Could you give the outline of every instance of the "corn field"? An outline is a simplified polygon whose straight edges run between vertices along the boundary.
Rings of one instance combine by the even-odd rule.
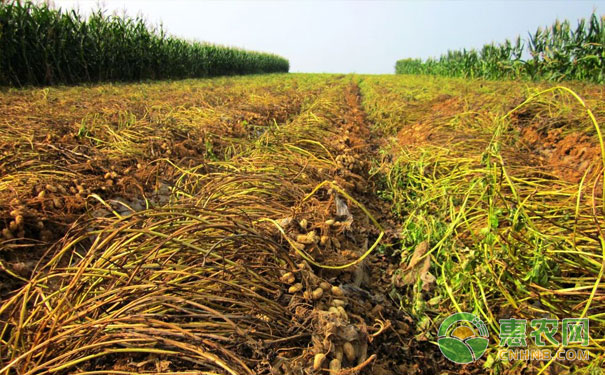
[[[449,51],[438,58],[430,58],[424,61],[420,59],[408,58],[397,61],[395,68],[397,74],[428,74],[455,77],[497,79],[523,79],[556,81],[569,80],[582,80],[600,83],[605,82],[605,17],[593,13],[588,20],[582,18],[574,30],[569,21],[557,21],[551,26],[529,34],[527,41],[523,41],[520,36],[513,42],[507,40],[501,44],[488,44],[477,50]]]
[[[27,85],[72,84],[84,82],[118,81],[135,81],[145,79],[162,79],[204,77],[224,75],[286,72],[290,69],[288,60],[275,55],[197,42],[191,42],[169,36],[162,29],[148,26],[144,19],[107,15],[99,9],[86,19],[74,10],[66,11],[52,9],[48,5],[17,1],[0,4],[0,85],[22,86]]]

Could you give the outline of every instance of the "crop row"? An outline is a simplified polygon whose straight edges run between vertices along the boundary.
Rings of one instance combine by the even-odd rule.
[[[574,29],[567,20],[563,22],[556,21],[552,26],[543,29],[539,28],[535,33],[530,34],[526,43],[518,36],[514,42],[508,40],[500,44],[486,44],[479,50],[474,49],[457,51],[449,51],[438,58],[430,58],[424,61],[412,58],[403,59],[396,62],[395,71],[399,74],[428,74],[454,77],[498,79],[507,78],[517,78],[558,81],[571,79],[591,81],[600,83],[605,82],[605,18],[593,13],[588,20],[582,19]]]
[[[132,18],[107,15],[99,9],[87,18],[74,11],[54,10],[45,4],[15,1],[0,4],[0,85],[26,85],[69,84],[117,80],[128,81],[147,79],[162,79],[204,77],[224,75],[286,72],[290,69],[288,60],[275,55],[204,43],[187,41],[167,35],[163,29],[150,27],[142,18]]]
[[[515,82],[485,82],[481,85],[468,80],[437,77],[366,77],[361,84],[365,109],[376,133],[384,135],[383,160],[376,168],[385,173],[378,192],[401,220],[401,245],[393,248],[394,253],[401,253],[402,265],[393,275],[395,290],[392,294],[416,321],[416,335],[434,339],[443,318],[457,311],[473,312],[487,324],[491,338],[498,338],[500,319],[516,318],[529,320],[545,316],[560,319],[570,317],[590,319],[593,348],[601,345],[604,311],[602,302],[603,242],[601,224],[603,200],[601,135],[597,125],[605,118],[599,87],[578,84],[578,96],[562,86],[526,85]],[[496,339],[487,350],[483,373],[518,373],[519,365],[500,361],[495,357],[499,343]],[[603,366],[602,359],[595,358],[589,362],[566,368],[567,373],[587,374]],[[532,374],[552,364],[539,363]]]

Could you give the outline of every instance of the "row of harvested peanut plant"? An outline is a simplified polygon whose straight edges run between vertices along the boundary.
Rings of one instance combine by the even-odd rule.
[[[355,295],[369,281],[355,280],[363,269],[356,267],[362,255],[376,248],[371,245],[381,238],[381,227],[357,199],[367,193],[361,176],[367,168],[351,107],[357,99],[351,77],[296,75],[264,76],[132,85],[15,90],[1,94],[0,114],[9,120],[0,133],[4,151],[0,181],[0,213],[4,228],[1,243],[0,374],[84,373],[89,374],[157,373],[294,374],[306,371],[358,372],[379,361],[388,368],[388,354],[380,351],[393,325],[385,316],[402,313],[385,307],[386,301]]]
[[[602,87],[576,84],[573,90],[560,86],[481,81],[424,76],[363,77],[361,84],[365,107],[376,131],[384,135],[380,168],[384,175],[379,195],[388,202],[401,224],[401,245],[392,249],[401,254],[403,266],[394,271],[392,295],[415,320],[416,337],[436,341],[439,326],[446,317],[456,312],[470,312],[486,323],[489,331],[489,348],[480,364],[480,373],[504,374],[537,373],[596,374],[604,366],[605,290],[605,256],[603,180],[605,153],[600,125],[605,121],[605,110]],[[588,318],[590,342],[583,348],[591,352],[589,361],[524,361],[502,360],[498,351],[517,348],[507,345],[503,320],[514,319],[528,323],[516,333],[522,350],[566,350],[561,337],[561,321],[568,318]],[[557,322],[555,340],[542,346],[532,340],[530,322],[541,317]]]

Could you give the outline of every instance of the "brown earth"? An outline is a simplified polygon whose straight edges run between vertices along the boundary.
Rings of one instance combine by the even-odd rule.
[[[363,266],[352,271],[352,275],[340,275],[338,279],[342,282],[357,282],[365,292],[358,295],[358,303],[356,313],[364,317],[369,327],[372,318],[377,322],[387,322],[388,328],[371,342],[367,352],[378,354],[375,363],[368,369],[368,373],[384,375],[389,374],[436,374],[456,367],[445,359],[436,345],[416,336],[413,319],[399,308],[396,301],[389,296],[394,287],[392,283],[392,272],[400,266],[401,257],[390,254],[391,250],[399,248],[400,223],[394,217],[388,204],[377,197],[376,192],[378,182],[377,177],[369,174],[369,163],[361,162],[339,172],[345,181],[352,181],[351,176],[360,176],[364,183],[356,189],[361,195],[361,201],[384,227],[385,235],[381,245],[388,250],[381,254],[375,252],[368,257]],[[370,125],[361,106],[361,95],[357,85],[351,85],[346,90],[345,97],[348,108],[342,117],[344,122],[343,129],[344,136],[340,139],[340,143],[346,145],[343,155],[352,155],[356,160],[365,161],[379,159],[378,151],[385,142],[384,134],[370,133]],[[418,126],[409,131],[429,140],[433,132],[421,132],[428,127]],[[462,370],[457,367],[456,372],[462,374],[479,373],[472,366],[465,366]],[[370,239],[374,239],[378,233],[374,230],[370,232]],[[452,104],[455,99],[448,98]],[[405,141],[411,141],[409,135]]]
[[[587,180],[594,178],[602,167],[601,160],[602,151],[595,135],[589,134],[584,130],[573,130],[578,127],[575,120],[542,118],[531,110],[524,110],[510,116],[514,131],[519,132],[519,138],[511,144],[516,149],[509,156],[514,157],[514,162],[530,166],[541,166],[546,174],[551,174],[566,181],[574,183],[579,182],[588,170]],[[459,130],[448,124],[454,117],[465,111],[461,98],[445,95],[441,95],[421,105],[425,114],[416,122],[402,128],[397,135],[398,143],[404,147],[418,147],[422,145],[451,145],[459,142],[472,143],[473,149],[479,152],[487,147],[489,140],[486,136],[475,134],[468,128]]]
[[[587,178],[590,180],[599,171],[599,165],[602,153],[600,147],[594,138],[579,132],[574,132],[565,134],[561,128],[548,130],[544,130],[535,125],[521,128],[521,141],[526,148],[537,155],[542,165],[550,170],[553,174],[562,179],[567,181],[576,183],[580,181],[590,167],[593,172],[588,171]]]

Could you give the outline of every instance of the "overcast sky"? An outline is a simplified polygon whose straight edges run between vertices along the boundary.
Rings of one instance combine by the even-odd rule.
[[[396,60],[401,58],[438,56],[449,49],[478,47],[493,41],[499,42],[519,35],[526,37],[528,31],[535,31],[538,26],[550,25],[555,19],[570,19],[575,26],[577,19],[589,16],[593,10],[605,15],[605,1],[390,1],[263,1],[123,0],[105,0],[101,4],[107,11],[124,10],[130,15],[143,14],[152,24],[162,23],[170,34],[185,38],[276,53],[289,59],[292,72],[393,73]],[[98,7],[98,0],[54,0],[55,5],[64,8],[78,8],[85,14]]]

